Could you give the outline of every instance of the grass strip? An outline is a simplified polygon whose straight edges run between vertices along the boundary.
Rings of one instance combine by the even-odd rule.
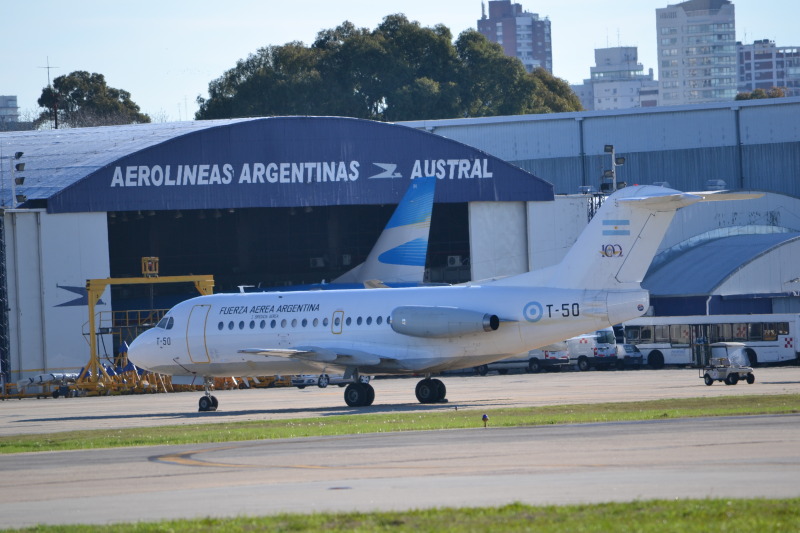
[[[517,503],[493,508],[449,508],[400,512],[283,514],[260,517],[243,517],[227,519],[211,518],[102,526],[40,526],[15,531],[50,533],[55,532],[117,532],[121,533],[192,532],[200,533],[269,531],[276,532],[369,532],[380,531],[403,532],[513,532],[534,531],[544,533],[588,533],[603,532],[672,533],[757,532],[762,533],[800,531],[800,499],[705,499],[669,501],[662,500],[582,505],[567,505],[531,506]]]
[[[487,411],[471,409],[457,409],[445,405],[431,411],[346,415],[313,418],[182,425],[102,430],[88,430],[0,437],[0,454],[136,446],[195,444],[267,439],[290,438],[418,430],[464,429],[483,426],[482,415],[488,414],[490,427],[506,427],[649,420],[700,417],[799,413],[800,409],[800,394],[747,396],[653,400],[646,401],[495,409]]]

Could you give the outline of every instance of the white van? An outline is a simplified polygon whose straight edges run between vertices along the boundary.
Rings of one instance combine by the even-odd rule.
[[[601,330],[571,338],[566,341],[571,364],[577,365],[579,370],[586,371],[591,368],[602,369],[617,367],[618,358],[616,337],[613,328],[609,327]]]

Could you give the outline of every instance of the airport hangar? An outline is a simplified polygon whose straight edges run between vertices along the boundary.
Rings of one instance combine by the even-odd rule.
[[[620,181],[648,183],[665,180],[664,166],[682,169],[671,173],[673,187],[700,190],[706,179],[730,178],[728,163],[735,161],[755,182],[740,179],[739,188],[786,189],[798,174],[800,98],[780,102],[617,112],[599,112],[393,124],[329,117],[287,117],[158,124],[0,134],[4,210],[3,259],[8,315],[3,322],[7,341],[3,366],[12,381],[37,373],[75,371],[87,361],[85,279],[138,276],[141,256],[159,256],[162,275],[214,274],[218,291],[235,291],[238,284],[271,287],[331,279],[364,259],[413,175],[439,175],[427,264],[429,281],[456,282],[516,273],[557,263],[588,221],[592,195],[570,195],[581,185],[595,185],[611,161],[603,146],[614,142],[627,164],[616,168]],[[800,279],[797,265],[800,204],[796,198],[772,193],[743,207],[728,202],[683,209],[662,246],[663,299],[654,284],[654,305],[666,314],[718,313],[741,307],[778,312],[800,310],[793,289]],[[149,289],[121,286],[103,293],[97,311],[166,307],[193,294],[192,288],[159,286]],[[728,248],[724,237],[744,239],[746,248],[727,254],[726,262],[706,261],[689,293],[668,274],[680,261],[690,272],[697,259],[685,260],[690,250],[703,255],[702,246],[714,246],[705,257]],[[764,181],[745,164],[745,156],[769,158],[772,182]],[[25,161],[24,182],[11,191],[9,170],[16,161]],[[111,353],[114,340],[101,334],[101,352]],[[701,186],[684,185],[676,175],[701,181]],[[11,195],[23,203],[10,210]],[[630,179],[648,172],[654,179]],[[762,122],[771,123],[766,140]],[[536,168],[545,181],[526,171]]]

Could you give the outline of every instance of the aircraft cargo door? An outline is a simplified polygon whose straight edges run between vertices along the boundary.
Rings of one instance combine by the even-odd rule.
[[[187,327],[187,350],[191,361],[195,363],[209,363],[210,359],[207,348],[206,341],[206,327],[207,317],[211,309],[211,305],[195,305],[190,312]]]

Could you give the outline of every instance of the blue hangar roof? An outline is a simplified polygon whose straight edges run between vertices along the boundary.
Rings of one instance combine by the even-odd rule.
[[[337,117],[276,117],[1,133],[3,205],[10,205],[10,160],[14,152],[23,152],[25,182],[15,192],[27,196],[26,206],[45,206],[50,213],[114,211],[381,204],[397,203],[407,188],[409,178],[432,175],[439,177],[435,201],[444,203],[479,201],[548,201],[553,199],[552,184],[500,159],[456,141],[400,125]]]
[[[642,286],[650,291],[653,296],[682,296],[709,295],[739,270],[758,257],[790,242],[800,239],[800,233],[751,234],[730,236],[704,242],[679,254],[649,271],[642,282]]]

